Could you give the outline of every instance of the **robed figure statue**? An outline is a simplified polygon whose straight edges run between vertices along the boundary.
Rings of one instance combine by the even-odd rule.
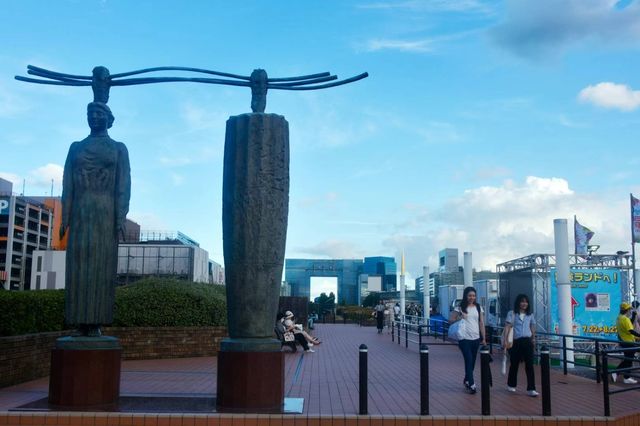
[[[68,240],[66,256],[65,305],[66,324],[77,327],[77,335],[101,336],[100,326],[112,324],[115,293],[119,234],[122,230],[129,207],[131,179],[128,152],[125,145],[110,138],[107,131],[112,125],[114,118],[108,106],[100,102],[91,102],[87,108],[87,118],[91,133],[84,140],[72,143],[65,163],[63,180],[61,238],[68,231]]]

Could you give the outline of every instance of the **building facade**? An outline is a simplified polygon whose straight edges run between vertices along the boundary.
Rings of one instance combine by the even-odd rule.
[[[396,266],[395,259],[391,257],[365,257],[364,260],[358,259],[285,259],[285,280],[290,289],[290,295],[300,297],[310,297],[310,286],[312,277],[335,277],[337,281],[337,303],[360,304],[362,299],[371,291],[393,291],[396,287]]]
[[[35,286],[32,282],[33,252],[37,250],[45,250],[51,247],[53,231],[54,205],[55,198],[51,197],[51,201],[48,205],[43,202],[41,197],[27,197],[13,193],[13,183],[0,178],[0,285],[6,290],[29,290]]]

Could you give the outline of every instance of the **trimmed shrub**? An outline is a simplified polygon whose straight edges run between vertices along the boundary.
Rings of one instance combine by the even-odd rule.
[[[64,290],[40,290],[38,291],[0,291],[0,336],[6,336],[64,330]]]
[[[116,295],[113,326],[125,327],[202,326],[226,326],[226,305],[225,290],[223,286],[167,279],[147,278],[126,286],[116,288]],[[0,336],[8,336],[43,332],[64,330],[64,290],[39,290],[37,291],[0,291]]]
[[[226,326],[226,310],[225,287],[167,279],[148,278],[129,285],[117,288],[116,295],[116,303],[114,315],[114,326],[127,327],[136,327],[145,326],[152,327],[175,326]]]

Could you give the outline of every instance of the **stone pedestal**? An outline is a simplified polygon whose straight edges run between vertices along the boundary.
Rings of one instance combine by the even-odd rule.
[[[246,342],[253,339],[241,339],[245,342],[233,342],[233,338],[222,342],[221,350],[218,354],[217,389],[217,398],[216,403],[218,412],[251,413],[282,413],[284,408],[284,355],[280,349],[280,342],[276,340],[259,339],[264,342]],[[241,345],[251,349],[261,348],[269,351],[262,352],[254,351],[237,351],[228,349],[242,349]],[[277,343],[277,350],[273,349]]]
[[[56,406],[73,408],[90,407],[103,407],[117,404],[119,396],[120,385],[121,357],[122,351],[118,339],[111,337],[104,336],[95,338],[87,337],[66,337],[58,339],[55,347],[52,351],[49,390],[49,403]]]

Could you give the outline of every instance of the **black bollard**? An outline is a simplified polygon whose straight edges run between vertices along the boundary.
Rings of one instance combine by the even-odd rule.
[[[596,340],[595,345],[595,359],[596,379],[598,384],[601,383],[601,371],[600,350],[600,342]]]
[[[408,337],[409,329],[408,324],[406,324],[404,325],[405,329],[405,347],[408,348],[409,339]]]
[[[429,415],[429,352],[427,344],[421,344],[420,347],[420,415]]]
[[[542,416],[551,416],[551,402],[550,369],[550,352],[548,346],[542,346],[540,352],[540,359],[542,395]]]
[[[368,359],[367,361],[368,351],[366,344],[361,344],[359,348],[359,415],[368,415],[368,398],[367,381],[367,377]]]
[[[401,340],[400,335],[401,326],[399,322],[397,324],[397,336],[398,344],[399,346],[401,342],[399,341]]]
[[[566,375],[568,374],[567,353],[567,345],[566,336],[562,336],[563,344],[562,348],[563,354],[563,374]]]
[[[391,323],[391,330],[392,342],[396,341],[395,340],[395,328],[393,323]]]
[[[491,356],[489,353],[489,349],[485,344],[480,348],[481,360],[481,395],[482,415],[491,415],[490,402],[490,391],[491,381],[490,360]]]
[[[604,416],[611,416],[610,410],[609,389],[609,381],[608,360],[607,353],[606,351],[602,353],[602,378],[603,388],[604,410]]]

